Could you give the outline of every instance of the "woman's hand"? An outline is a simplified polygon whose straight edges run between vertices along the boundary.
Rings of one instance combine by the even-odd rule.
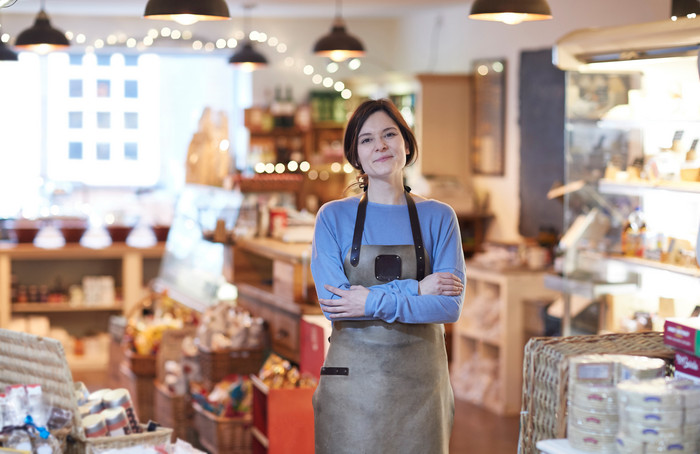
[[[419,295],[432,295],[457,296],[461,294],[463,290],[463,285],[460,279],[454,274],[447,272],[437,272],[429,275],[419,282]]]
[[[329,285],[324,285],[325,289],[341,298],[335,299],[318,299],[323,311],[328,314],[331,319],[340,318],[362,317],[365,316],[365,304],[369,291],[365,286],[353,285],[347,290],[340,289]]]

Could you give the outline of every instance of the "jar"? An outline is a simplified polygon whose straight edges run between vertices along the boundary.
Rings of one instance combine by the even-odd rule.
[[[85,436],[89,438],[101,437],[108,436],[109,434],[105,420],[101,413],[96,414],[91,414],[86,416],[82,421],[82,425],[85,432]]]
[[[120,407],[111,408],[105,409],[102,413],[108,428],[110,436],[114,436],[127,435],[131,433],[128,417],[124,408]]]
[[[141,433],[142,431],[133,404],[129,391],[123,387],[109,391],[103,395],[103,404],[105,408],[115,408],[120,407],[124,409],[127,415],[130,429],[131,429],[131,433]]]

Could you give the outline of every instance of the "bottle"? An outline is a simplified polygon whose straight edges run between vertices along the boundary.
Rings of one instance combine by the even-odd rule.
[[[629,216],[622,233],[622,251],[623,255],[631,257],[643,257],[644,255],[646,225],[643,213],[640,207],[637,207]]]

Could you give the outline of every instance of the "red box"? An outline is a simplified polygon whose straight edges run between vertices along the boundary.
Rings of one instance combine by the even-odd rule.
[[[700,383],[700,359],[698,357],[682,351],[677,351],[675,354],[675,377],[687,378]]]
[[[692,318],[672,318],[666,319],[664,326],[664,343],[672,348],[684,351],[700,357],[700,319],[694,317]]]
[[[314,316],[304,315],[300,324],[300,372],[309,374],[320,380],[320,370],[324,362],[329,343],[328,339],[331,332],[331,322],[322,315]]]

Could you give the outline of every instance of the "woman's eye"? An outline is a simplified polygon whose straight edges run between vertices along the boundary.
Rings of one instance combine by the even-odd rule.
[[[388,132],[386,135],[386,137],[393,137],[397,135],[396,132]]]
[[[365,138],[361,140],[360,143],[363,144],[369,143],[371,139],[367,138]]]

